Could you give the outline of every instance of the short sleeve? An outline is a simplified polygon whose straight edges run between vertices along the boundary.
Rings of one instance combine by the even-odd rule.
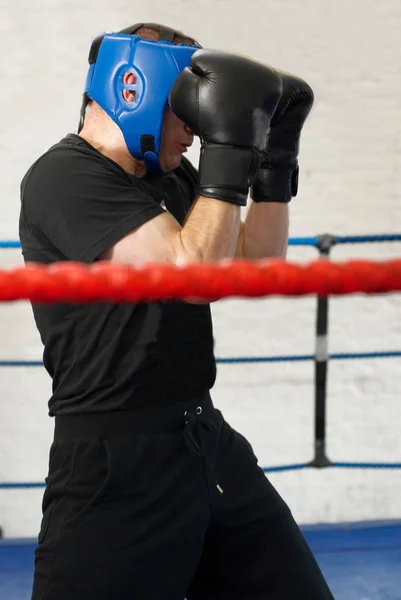
[[[103,252],[127,234],[164,211],[159,201],[137,183],[134,177],[129,176],[113,162],[99,154],[83,152],[65,147],[60,147],[50,151],[39,159],[24,178],[21,187],[22,208],[25,220],[32,226],[37,229],[68,259],[81,262],[92,262]]]

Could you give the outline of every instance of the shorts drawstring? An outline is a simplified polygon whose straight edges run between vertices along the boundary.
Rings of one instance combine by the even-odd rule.
[[[202,451],[201,444],[197,435],[197,427],[202,426],[209,431],[214,431],[216,428],[215,424],[209,419],[201,415],[203,411],[202,406],[198,406],[194,412],[190,411],[186,411],[184,414],[185,421],[184,438],[187,445],[190,451],[201,458],[207,467],[215,485],[220,494],[223,494],[224,489],[219,485],[215,471],[208,459]]]

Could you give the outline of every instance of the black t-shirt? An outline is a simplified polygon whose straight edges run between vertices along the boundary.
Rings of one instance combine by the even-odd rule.
[[[163,406],[180,402],[204,393],[213,386],[216,374],[210,308],[208,304],[199,305],[176,301],[159,301],[150,303],[117,303],[33,305],[34,317],[44,345],[44,364],[53,381],[53,393],[49,403],[50,415]],[[21,184],[21,206],[19,230],[24,260],[47,264],[67,260],[91,263],[103,252],[131,231],[164,211],[161,204],[182,224],[195,196],[196,171],[184,157],[175,172],[157,176],[150,174],[141,179],[132,176],[76,135],[70,134],[37,160],[28,171]]]

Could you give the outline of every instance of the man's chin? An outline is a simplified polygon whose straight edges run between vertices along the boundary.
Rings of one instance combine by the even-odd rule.
[[[160,162],[161,167],[162,171],[166,173],[175,169],[180,165],[182,156],[181,154],[173,156],[170,156],[168,160],[165,160],[161,159]]]

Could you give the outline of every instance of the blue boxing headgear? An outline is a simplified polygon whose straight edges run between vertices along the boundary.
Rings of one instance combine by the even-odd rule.
[[[81,129],[88,99],[95,101],[112,119],[122,131],[128,150],[136,159],[144,160],[149,169],[156,172],[160,171],[159,156],[162,140],[163,120],[169,92],[175,80],[181,71],[190,64],[191,55],[202,46],[193,41],[194,45],[174,43],[174,36],[180,34],[171,29],[151,24],[139,24],[118,33],[103,34],[93,42],[89,58],[90,64],[85,87],[84,104],[81,114]],[[159,40],[155,42],[139,37],[133,33],[143,26],[158,30]],[[130,102],[124,100],[123,90],[131,90],[135,92],[134,100]],[[123,76],[127,73],[133,73],[136,83],[127,84],[123,82]]]

